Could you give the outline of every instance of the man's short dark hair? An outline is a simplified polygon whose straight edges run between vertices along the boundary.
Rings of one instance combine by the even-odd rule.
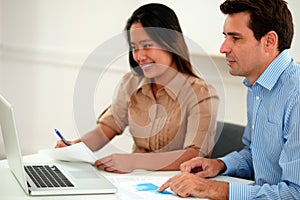
[[[278,36],[278,50],[281,52],[286,49],[290,49],[292,41],[294,32],[292,16],[290,11],[287,6],[287,3],[283,0],[227,0],[220,5],[220,10],[225,14],[232,14],[242,12],[246,12],[250,13],[250,18],[248,26],[253,32],[256,39],[259,40],[264,36],[270,31],[275,31]]]

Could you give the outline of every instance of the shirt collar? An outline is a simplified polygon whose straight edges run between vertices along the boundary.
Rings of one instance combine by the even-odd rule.
[[[152,92],[151,84],[151,80],[147,78],[143,77],[142,78],[137,88],[137,92],[138,91],[142,90],[140,91],[145,95],[149,94],[150,92],[151,90]]]
[[[291,60],[291,57],[288,51],[289,50],[285,50],[279,54],[266,69],[261,75],[258,79],[253,85],[256,84],[258,84],[267,89],[270,90],[272,89],[278,80],[283,71],[287,68]],[[243,82],[245,86],[250,87],[252,86],[246,77]]]
[[[181,89],[181,87],[182,89],[185,83],[186,85],[187,79],[187,75],[179,72],[176,75],[164,88],[169,95],[173,100],[176,100],[178,96]]]

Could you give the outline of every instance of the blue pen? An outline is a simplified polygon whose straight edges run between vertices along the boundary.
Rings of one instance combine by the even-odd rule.
[[[57,134],[64,143],[65,144],[68,146],[70,146],[70,145],[67,141],[57,129],[54,129],[56,134]]]

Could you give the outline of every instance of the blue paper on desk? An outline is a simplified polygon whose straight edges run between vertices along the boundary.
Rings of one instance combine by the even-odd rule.
[[[142,183],[135,185],[137,191],[149,191],[158,193],[158,192],[157,191],[159,187],[155,185],[152,183]],[[165,191],[159,193],[159,194],[172,194],[172,193],[166,190],[163,190]]]

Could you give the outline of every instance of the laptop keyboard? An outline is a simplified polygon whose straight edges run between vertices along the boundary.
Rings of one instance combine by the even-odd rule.
[[[45,165],[37,165],[35,166],[26,166],[24,167],[26,172],[30,177],[36,185],[36,186],[40,188],[53,187],[74,187],[74,186],[63,174],[55,165],[51,166]]]

